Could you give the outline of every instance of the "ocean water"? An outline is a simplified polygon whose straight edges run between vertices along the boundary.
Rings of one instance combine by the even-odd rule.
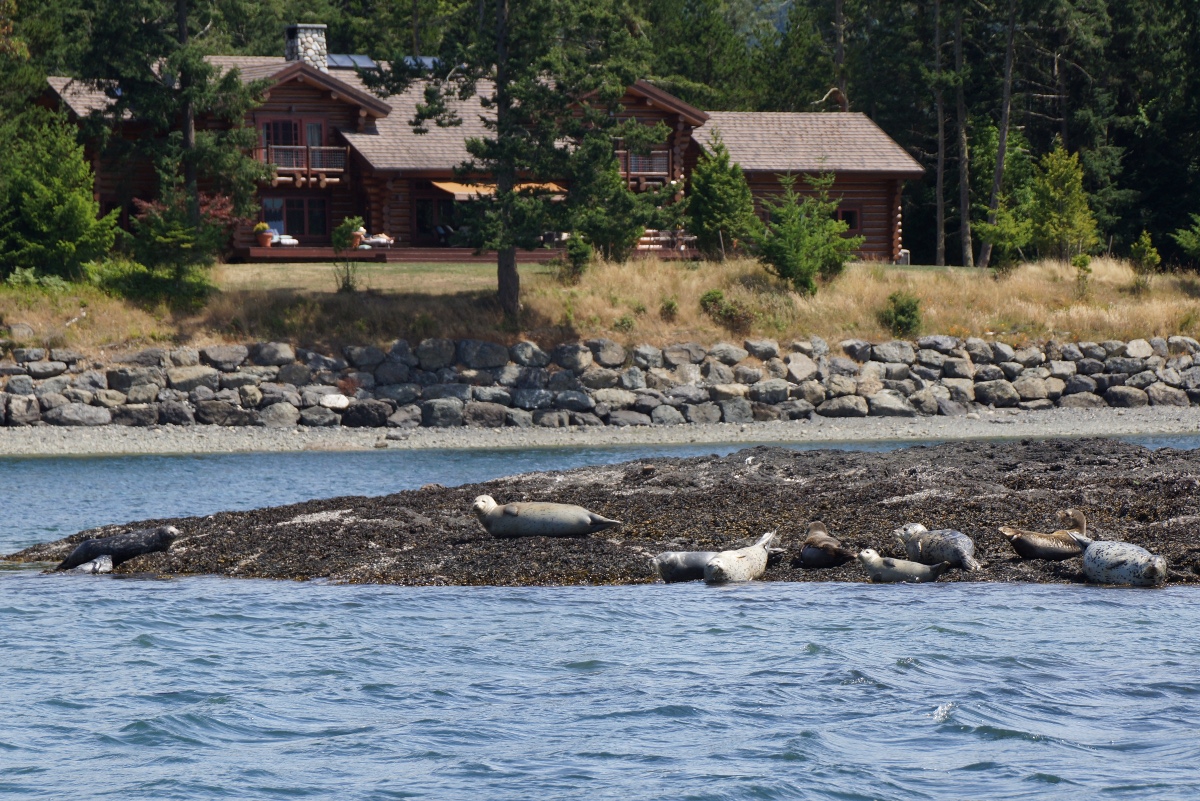
[[[44,574],[11,565],[0,576],[0,797],[28,799],[730,799],[1195,798],[1200,792],[1200,597],[1194,589],[1120,590],[1073,586],[975,585],[760,584],[710,589],[700,584],[586,588],[404,588],[193,577],[173,580]],[[0,460],[0,552],[103,523],[398,489],[667,453],[653,448],[483,453],[377,453]],[[732,447],[670,449],[679,456],[730,451]],[[1147,441],[1149,445],[1195,448],[1195,441]]]

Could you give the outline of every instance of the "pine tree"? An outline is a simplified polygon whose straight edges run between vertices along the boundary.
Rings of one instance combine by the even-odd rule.
[[[1053,150],[1042,158],[1032,187],[1031,214],[1033,229],[1033,241],[1042,256],[1068,260],[1074,255],[1091,251],[1099,244],[1096,221],[1088,203],[1088,198],[1083,186],[1083,173],[1077,154],[1070,154],[1060,141]]]
[[[708,151],[702,154],[691,176],[688,204],[689,230],[696,238],[697,246],[702,253],[711,258],[724,259],[755,240],[762,226],[755,214],[753,199],[747,182],[739,165],[731,162],[729,153],[721,138],[719,130],[714,130]]]

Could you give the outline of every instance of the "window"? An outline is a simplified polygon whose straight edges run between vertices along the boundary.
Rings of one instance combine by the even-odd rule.
[[[428,244],[436,243],[441,246],[449,246],[458,227],[457,212],[454,200],[446,198],[433,198],[428,197],[414,199],[414,218],[416,238]]]
[[[262,201],[262,220],[278,234],[287,234],[298,239],[323,239],[329,236],[328,205],[326,198],[312,197],[264,197]]]
[[[836,218],[846,223],[848,227],[848,233],[857,233],[861,228],[861,213],[859,209],[852,207],[839,207],[836,213]]]

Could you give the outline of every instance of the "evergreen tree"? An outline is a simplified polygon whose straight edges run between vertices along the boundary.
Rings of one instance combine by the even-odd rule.
[[[737,30],[727,5],[719,0],[647,0],[643,6],[653,53],[652,69],[649,77],[657,84],[686,101],[705,109],[732,110],[749,108],[753,97],[752,55],[749,41]]]
[[[698,249],[708,257],[724,259],[755,240],[762,226],[755,213],[753,199],[747,182],[739,165],[733,163],[718,131],[714,131],[708,152],[702,154],[691,176],[688,204],[689,231],[695,236]]]
[[[772,35],[760,47],[756,53],[756,73],[774,78],[756,81],[759,89],[757,107],[774,111],[790,111],[805,112],[822,110],[822,101],[833,84],[834,74],[832,56],[821,35],[815,14],[810,6],[803,2],[793,2],[788,11],[785,25],[781,31],[771,31]]]
[[[817,289],[816,279],[831,280],[842,273],[846,264],[866,239],[861,236],[847,237],[848,223],[835,218],[839,202],[828,195],[834,181],[834,175],[815,176],[808,181],[815,194],[803,197],[794,191],[795,176],[787,175],[780,178],[784,191],[781,197],[763,202],[770,218],[758,243],[759,259],[770,272],[792,284],[793,288],[802,295],[813,295]]]
[[[1088,198],[1083,186],[1083,173],[1077,154],[1070,154],[1060,141],[1053,150],[1040,160],[1038,172],[1033,181],[1030,211],[1033,229],[1033,242],[1044,257],[1068,260],[1074,255],[1091,251],[1099,244],[1096,222],[1088,203]]]

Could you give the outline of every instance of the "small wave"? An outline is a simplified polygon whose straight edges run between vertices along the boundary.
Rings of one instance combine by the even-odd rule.
[[[950,702],[939,705],[932,714],[933,719],[935,723],[944,723],[950,720],[958,706],[957,702]]]

